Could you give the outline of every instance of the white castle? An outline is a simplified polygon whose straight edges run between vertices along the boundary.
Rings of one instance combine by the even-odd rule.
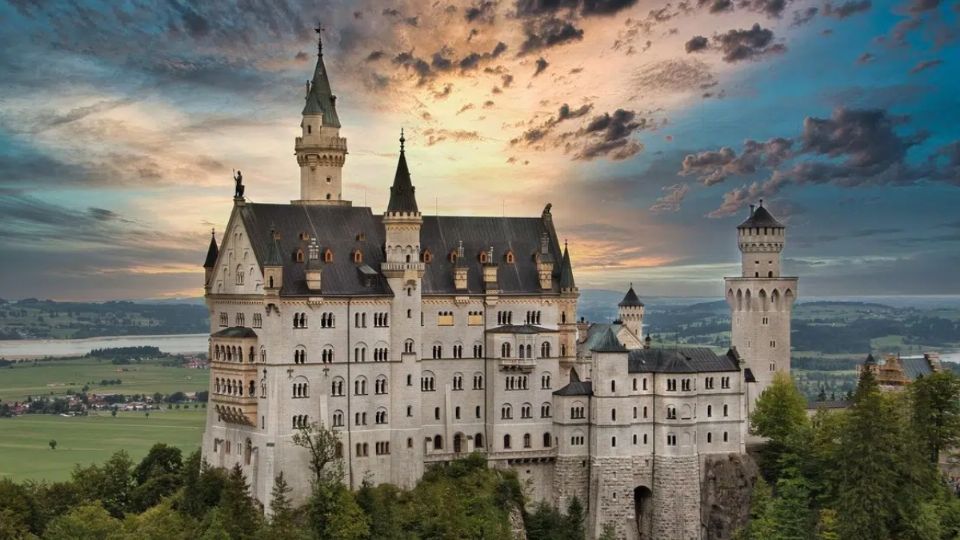
[[[785,229],[761,206],[738,228],[743,277],[726,278],[726,295],[732,309],[732,348],[723,355],[706,348],[651,348],[643,335],[644,306],[631,286],[619,307],[619,320],[611,324],[576,322],[578,291],[567,246],[561,249],[548,205],[537,217],[425,216],[419,211],[404,152],[404,137],[386,211],[380,214],[342,199],[342,171],[347,151],[321,51],[302,112],[302,134],[294,143],[301,174],[301,198],[288,204],[247,203],[240,187],[220,245],[212,238],[205,264],[205,298],[210,311],[211,398],[201,452],[208,463],[225,468],[240,464],[251,485],[252,495],[266,505],[276,476],[283,470],[300,501],[309,493],[307,451],[291,443],[298,428],[318,421],[338,432],[347,485],[355,489],[365,480],[412,488],[426,469],[479,451],[492,466],[515,469],[533,501],[547,500],[565,509],[575,495],[588,509],[588,537],[596,537],[606,523],[613,523],[620,537],[694,539],[705,535],[700,512],[704,459],[745,452],[748,407],[777,371],[789,371],[790,314],[798,280],[779,276]]]

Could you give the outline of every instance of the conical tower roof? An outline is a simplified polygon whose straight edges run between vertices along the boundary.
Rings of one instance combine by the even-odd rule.
[[[213,268],[216,264],[219,252],[218,246],[215,238],[215,234],[212,230],[211,234],[211,238],[203,268]]]
[[[759,206],[754,210],[751,204],[751,215],[742,223],[738,227],[738,229],[763,227],[774,228],[785,228],[784,225],[774,218],[770,212],[764,206],[761,198]]]
[[[419,213],[418,207],[415,197],[415,190],[411,180],[409,171],[405,157],[405,152],[404,145],[405,141],[402,130],[400,140],[401,145],[399,158],[394,181],[390,189],[390,197],[387,209],[387,213]]]
[[[640,300],[633,287],[631,282],[629,289],[625,295],[623,299],[618,305],[620,307],[642,307],[645,305]]]
[[[561,263],[560,284],[560,289],[575,289],[576,287],[573,274],[571,262],[568,249],[565,242]]]
[[[318,59],[308,93],[302,115],[322,115],[323,126],[340,127],[339,119],[335,107],[336,98],[333,94],[323,60],[322,49],[322,39],[318,39]],[[319,27],[316,32],[320,33]]]

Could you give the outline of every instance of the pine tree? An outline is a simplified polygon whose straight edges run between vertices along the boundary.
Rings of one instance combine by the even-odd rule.
[[[761,476],[758,475],[751,498],[749,520],[746,526],[735,534],[736,540],[767,540],[773,538],[775,530],[772,513],[773,505],[771,489]]]
[[[777,496],[773,501],[770,511],[774,525],[775,533],[774,538],[778,540],[806,540],[810,537],[811,521],[809,489],[806,480],[794,472],[786,478],[781,478],[777,483]]]
[[[829,509],[822,509],[819,514],[818,522],[815,531],[815,540],[840,540],[838,529],[837,520],[838,520],[836,511]]]
[[[584,526],[585,522],[585,515],[583,507],[578,498],[575,495],[571,500],[568,506],[567,513],[564,517],[565,527],[565,534],[564,538],[567,540],[583,540],[585,536]]]
[[[757,399],[755,411],[750,418],[750,429],[752,433],[769,439],[762,449],[761,467],[767,479],[780,477],[782,455],[789,450],[791,440],[796,440],[796,434],[810,425],[806,413],[806,400],[793,383],[789,376],[777,371],[771,383]]]
[[[225,529],[232,538],[236,539],[251,538],[259,528],[260,513],[247,493],[249,488],[241,468],[238,463],[231,470],[228,476],[222,492],[218,509],[222,516]]]
[[[923,449],[931,464],[938,464],[941,451],[956,446],[960,440],[960,378],[948,371],[944,371],[920,378],[911,384],[909,390],[912,407],[912,426],[922,445]]]
[[[268,537],[290,539],[300,537],[300,531],[296,525],[294,512],[289,495],[292,490],[289,486],[284,478],[283,471],[275,479],[274,485],[271,494],[271,500],[270,504],[271,516],[268,532]]]

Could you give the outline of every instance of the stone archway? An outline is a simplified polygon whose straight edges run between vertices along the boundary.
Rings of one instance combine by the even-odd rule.
[[[653,493],[647,486],[639,486],[634,489],[634,499],[635,521],[637,529],[637,538],[643,540],[652,539]]]

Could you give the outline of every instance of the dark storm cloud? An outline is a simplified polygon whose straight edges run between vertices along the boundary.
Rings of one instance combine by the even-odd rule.
[[[698,0],[698,7],[707,7],[710,13],[720,13],[733,10],[734,4],[732,0]]]
[[[685,49],[687,53],[695,52],[703,50],[707,48],[709,44],[708,39],[703,36],[695,36],[689,40],[685,44]]]
[[[751,60],[772,54],[783,53],[786,49],[784,45],[773,43],[774,34],[771,30],[762,28],[759,24],[755,24],[749,29],[733,29],[713,37],[715,41],[723,53],[723,60],[730,63],[746,60]]]
[[[495,19],[495,10],[498,2],[487,0],[482,0],[465,10],[464,15],[467,22],[475,23],[492,24]]]
[[[537,51],[575,41],[582,40],[584,31],[576,27],[573,23],[555,18],[547,18],[527,21],[523,24],[525,39],[521,46],[518,54],[522,56]]]
[[[824,16],[833,17],[839,19],[843,19],[848,17],[854,15],[868,11],[872,6],[871,0],[850,0],[836,6],[831,2],[825,2],[823,12]]]
[[[542,56],[536,60],[535,65],[536,66],[535,71],[532,77],[535,77],[542,73],[549,65],[549,63]]]
[[[915,74],[937,66],[943,63],[943,61],[939,59],[930,60],[922,61],[916,64],[910,71],[911,74]]]
[[[606,15],[611,15],[636,4],[638,0],[516,0],[516,15],[522,17],[537,16],[561,12],[578,13],[583,16]]]
[[[795,27],[804,25],[814,19],[820,9],[816,7],[809,7],[804,9],[798,10],[793,13],[793,20],[791,25]]]
[[[592,110],[593,104],[587,103],[573,110],[566,102],[559,109],[557,114],[549,118],[545,121],[525,131],[521,136],[510,141],[511,145],[523,144],[528,146],[537,143],[547,135],[559,124],[567,120],[577,119],[586,115]]]
[[[740,0],[738,7],[766,15],[767,17],[777,18],[781,17],[790,0]]]
[[[369,53],[365,60],[368,62],[372,62],[377,61],[385,57],[386,53],[381,50],[376,50]]]
[[[790,157],[793,141],[782,138],[774,138],[764,142],[749,140],[745,141],[742,154],[738,156],[734,150],[728,147],[724,147],[717,151],[707,151],[694,154],[689,154],[684,157],[680,174],[685,175],[695,175],[703,184],[708,186],[722,182],[729,176],[753,174],[761,167],[775,167]]]
[[[620,160],[628,158],[640,152],[643,148],[641,144],[630,138],[633,133],[639,130],[653,127],[648,119],[639,117],[635,111],[618,109],[613,114],[607,113],[595,117],[583,128],[576,133],[579,140],[568,147],[574,150],[574,160],[580,160],[589,161],[598,157],[607,157],[614,160]],[[586,137],[585,143],[581,140]]]
[[[711,218],[733,214],[750,202],[759,198],[776,196],[783,188],[791,184],[830,184],[842,187],[852,187],[872,185],[908,185],[924,179],[930,179],[953,182],[949,175],[949,166],[939,166],[941,161],[949,161],[950,150],[946,150],[946,160],[940,160],[940,156],[931,156],[924,166],[911,166],[907,161],[907,151],[926,140],[927,134],[922,131],[901,135],[896,129],[909,123],[909,117],[891,115],[884,109],[853,109],[837,108],[829,118],[806,117],[802,131],[795,141],[798,147],[794,155],[808,158],[784,169],[775,169],[768,180],[741,187],[726,193],[722,205],[711,213]]]

